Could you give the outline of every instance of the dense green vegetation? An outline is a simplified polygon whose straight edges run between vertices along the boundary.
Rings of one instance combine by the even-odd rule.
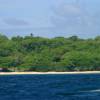
[[[18,37],[13,37],[10,39],[7,37],[3,35],[0,35],[0,68],[8,68],[9,70],[16,71],[77,71],[94,70],[100,70],[100,38],[99,36],[93,39],[81,39],[76,36],[73,36],[68,38],[60,37],[52,38],[52,39],[40,37],[35,37],[31,34],[32,35],[24,37],[16,36]]]

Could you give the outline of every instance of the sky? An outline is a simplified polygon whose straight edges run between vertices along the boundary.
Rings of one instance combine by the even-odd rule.
[[[94,36],[100,35],[100,6],[100,0],[0,0],[0,33],[1,33],[10,37],[13,36],[21,35],[22,36],[28,35],[31,33],[32,33],[36,36],[49,37],[56,37],[61,36],[68,37],[74,35],[85,38],[92,37],[96,37]]]

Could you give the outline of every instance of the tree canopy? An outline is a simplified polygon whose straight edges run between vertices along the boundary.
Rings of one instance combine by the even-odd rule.
[[[9,39],[9,38],[3,35],[0,35],[0,67],[7,68],[14,71],[75,71],[94,70],[100,70],[100,36],[95,37],[97,38],[91,39],[82,39],[76,36],[72,36],[68,38],[62,37],[48,38],[38,37],[34,37],[34,35],[32,33],[31,36],[27,36],[23,37],[19,36],[13,37]]]

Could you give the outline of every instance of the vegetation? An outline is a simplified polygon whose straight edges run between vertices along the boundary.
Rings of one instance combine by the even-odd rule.
[[[3,35],[0,35],[0,68],[6,68],[13,71],[75,71],[96,70],[100,70],[100,36],[95,37],[97,38],[91,39],[80,39],[79,37],[75,36],[70,37],[68,38],[60,37],[52,38],[52,39],[40,37],[35,37],[32,35],[24,37],[16,36],[18,37],[13,37],[10,39],[7,37]]]

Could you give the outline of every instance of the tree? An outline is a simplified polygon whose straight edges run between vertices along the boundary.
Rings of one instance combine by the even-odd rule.
[[[69,39],[73,41],[75,41],[79,40],[78,36],[72,36],[67,39]]]

